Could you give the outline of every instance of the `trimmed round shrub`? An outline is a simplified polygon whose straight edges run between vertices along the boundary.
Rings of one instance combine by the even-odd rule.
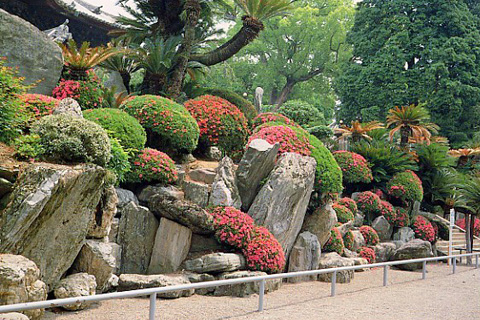
[[[343,205],[347,207],[352,213],[356,213],[358,209],[357,206],[356,202],[353,199],[346,197],[339,199],[338,202],[341,205]]]
[[[267,113],[263,113],[259,114],[254,118],[253,123],[253,127],[255,128],[267,123],[272,122],[276,123],[280,123],[296,127],[300,126],[297,124],[292,120],[278,113],[268,112]]]
[[[396,211],[392,204],[389,203],[389,202],[381,200],[379,208],[380,208],[379,213],[379,214],[384,216],[385,218],[392,226],[395,225],[396,219]]]
[[[172,152],[181,153],[190,153],[197,147],[199,136],[199,128],[196,121],[184,107],[167,98],[153,95],[146,95],[142,96],[130,97],[123,102],[120,108],[137,119],[147,132],[149,145],[157,146]]]
[[[19,96],[22,103],[18,111],[17,110],[17,115],[23,114],[26,119],[25,127],[30,127],[33,122],[47,115],[51,115],[60,102],[61,101],[52,97],[40,94],[23,94]]]
[[[351,210],[350,210],[345,206],[341,205],[338,203],[334,203],[332,207],[336,213],[337,218],[339,223],[346,223],[354,220],[354,216]]]
[[[236,106],[224,99],[209,95],[205,95],[194,99],[188,100],[184,105],[190,113],[196,120],[200,129],[200,143],[202,148],[213,146],[217,146],[225,152],[230,153],[237,151],[242,150],[245,145],[249,132],[246,118],[243,114]]]
[[[317,125],[309,127],[308,126],[307,130],[309,133],[313,135],[317,138],[322,141],[332,138],[334,135],[334,130],[329,127],[325,125]]]
[[[79,117],[75,117],[70,115],[61,114],[47,116],[42,118],[34,124],[31,130],[33,134],[37,134],[41,139],[40,143],[45,150],[41,157],[54,162],[80,163],[81,162],[93,163],[104,166],[108,163],[111,155],[111,149],[110,140],[106,132],[102,127],[95,123]]]
[[[368,262],[370,264],[375,263],[376,257],[374,249],[367,247],[361,247],[358,251],[360,257],[365,258]]]
[[[71,80],[61,79],[57,86],[53,89],[52,94],[53,97],[60,100],[67,98],[71,98],[75,99],[83,110],[102,107],[104,88],[100,79],[95,74],[93,71],[87,71],[89,76],[87,80]]]
[[[314,122],[320,124],[326,124],[325,118],[323,114],[315,107],[307,102],[300,100],[291,100],[285,102],[278,110],[279,113],[294,121],[302,127]]]
[[[257,226],[253,231],[253,235],[252,239],[242,251],[242,252],[245,257],[248,269],[272,273],[277,273],[282,271],[285,265],[285,256],[281,245],[275,238],[266,228]]]
[[[261,139],[265,140],[271,144],[279,143],[280,145],[279,153],[294,152],[302,155],[307,156],[311,154],[311,146],[306,136],[298,134],[292,127],[279,125],[277,126],[267,126],[260,128],[260,130],[250,136],[248,143],[256,139]]]
[[[353,249],[354,241],[354,235],[352,231],[350,230],[348,231],[347,231],[343,238],[344,245],[346,249],[351,250]]]
[[[408,210],[402,207],[395,207],[396,214],[395,215],[395,219],[394,226],[399,228],[404,227],[406,227],[410,225],[410,219]]]
[[[381,201],[380,197],[374,193],[370,191],[366,191],[359,194],[356,201],[359,210],[366,214],[376,214],[380,211],[380,207]]]
[[[328,252],[336,252],[340,255],[342,255],[344,250],[344,244],[342,236],[340,232],[337,227],[335,227],[331,229],[331,235],[330,237],[323,247],[323,251]]]
[[[336,160],[342,171],[343,175],[343,181],[346,183],[370,183],[373,178],[371,169],[369,167],[367,160],[362,156],[356,153],[347,151],[337,151],[333,153]]]
[[[108,169],[115,173],[117,179],[117,183],[124,182],[125,180],[125,175],[131,170],[131,165],[129,161],[129,157],[128,153],[124,150],[118,139],[110,138],[111,148],[111,157],[106,167]]]
[[[477,218],[475,218],[474,226],[474,230],[473,232],[475,236],[480,236],[480,220]],[[466,230],[465,219],[466,218],[464,218],[456,220],[455,224],[461,228],[465,230]]]
[[[132,165],[131,170],[127,175],[127,181],[132,183],[147,182],[156,182],[164,184],[174,183],[178,178],[175,165],[172,159],[166,154],[157,150],[149,148],[143,150],[131,160]]]
[[[379,237],[376,231],[372,227],[368,226],[361,226],[359,229],[359,230],[364,238],[367,245],[369,245],[374,246],[380,242]]]
[[[407,170],[407,171],[399,173],[395,175],[388,181],[387,186],[387,190],[388,194],[392,196],[400,199],[404,201],[422,201],[423,197],[423,190],[422,183],[418,176],[411,170]]]
[[[247,245],[252,239],[255,226],[254,221],[248,214],[244,213],[237,209],[232,207],[217,207],[207,211],[213,216],[213,223],[215,231],[215,236],[218,241],[229,245],[239,249],[245,249]]]
[[[111,138],[112,137],[118,139],[122,147],[126,150],[132,149],[138,151],[144,148],[146,141],[146,133],[144,129],[136,119],[122,110],[110,108],[99,108],[97,109],[91,109],[83,111],[83,115],[86,119],[97,123],[105,129]]]
[[[434,242],[435,240],[435,233],[434,229],[432,225],[427,219],[422,216],[416,216],[413,220],[412,228],[415,233],[416,238],[417,238],[421,239],[425,241]]]

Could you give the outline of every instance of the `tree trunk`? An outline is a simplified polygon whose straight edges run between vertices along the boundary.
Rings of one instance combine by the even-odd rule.
[[[274,105],[276,101],[278,98],[278,89],[275,87],[273,87],[272,91],[271,91],[269,103],[270,105]]]
[[[293,89],[293,88],[297,82],[297,81],[291,79],[287,79],[287,81],[283,88],[282,89],[275,102],[276,105],[275,110],[279,110],[278,109],[288,98]]]
[[[400,130],[401,137],[400,146],[401,148],[406,149],[406,148],[408,145],[409,139],[411,132],[411,131],[409,127],[402,127]]]
[[[127,72],[120,72],[121,78],[122,76],[122,81],[124,85],[126,88],[128,95],[130,92],[130,85],[131,75]]]
[[[145,76],[142,85],[142,94],[151,94],[158,95],[164,92],[165,87],[167,79],[166,80],[166,75],[154,74],[147,72],[146,71]]]

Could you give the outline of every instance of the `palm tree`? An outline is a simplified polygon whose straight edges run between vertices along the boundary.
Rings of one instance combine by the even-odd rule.
[[[410,138],[411,137],[417,141],[425,140],[429,145],[432,134],[438,132],[439,128],[436,124],[429,122],[430,116],[427,109],[419,105],[412,105],[408,106],[396,107],[389,110],[387,118],[387,127],[392,128],[389,134],[390,140],[393,140],[395,133],[400,132],[400,145],[403,149],[407,146]]]
[[[459,168],[465,167],[474,157],[480,155],[480,148],[477,148],[473,149],[453,149],[448,152],[450,156],[455,157],[453,158],[458,158],[458,164],[457,164]]]
[[[465,215],[466,231],[467,252],[472,252],[473,238],[473,232],[475,220],[475,216],[478,216],[480,213],[480,177],[476,176],[467,176],[467,178],[460,184],[459,189],[459,193],[464,202],[465,203],[463,207]]]
[[[115,55],[110,57],[99,65],[109,70],[116,71],[121,75],[123,83],[129,93],[130,91],[130,86],[131,74],[139,69],[138,63],[132,56],[134,55],[135,51],[129,48],[129,42],[127,41],[114,39],[110,42],[111,46],[121,49],[123,53]]]
[[[368,133],[373,130],[385,128],[383,124],[377,121],[374,121],[366,123],[361,123],[357,120],[351,122],[351,127],[346,126],[344,125],[340,128],[335,129],[335,134],[341,134],[340,139],[346,139],[351,138],[354,143],[358,142],[362,140],[372,140],[372,137]]]

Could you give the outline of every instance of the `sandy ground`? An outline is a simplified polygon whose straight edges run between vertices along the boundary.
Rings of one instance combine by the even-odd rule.
[[[157,300],[157,319],[190,319],[226,320],[253,319],[273,319],[330,320],[341,319],[370,320],[459,319],[480,319],[480,270],[462,266],[457,266],[457,273],[453,275],[450,268],[444,264],[428,266],[427,280],[421,280],[421,273],[389,270],[389,286],[382,287],[383,275],[383,268],[355,274],[354,282],[347,284],[337,284],[337,296],[329,297],[330,287],[329,283],[307,282],[295,284],[284,284],[281,289],[265,296],[265,311],[260,313],[255,311],[258,306],[258,295],[245,298],[195,296],[173,300]],[[110,300],[93,305],[90,309],[79,312],[47,313],[45,319],[65,320],[148,319],[148,298],[136,299]]]

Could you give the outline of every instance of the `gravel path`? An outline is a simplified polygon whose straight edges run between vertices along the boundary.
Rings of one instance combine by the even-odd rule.
[[[480,270],[457,265],[457,273],[453,276],[450,268],[443,264],[428,265],[427,279],[422,281],[420,272],[389,271],[389,286],[382,287],[383,269],[376,269],[361,273],[356,273],[353,282],[349,284],[337,284],[337,297],[329,297],[330,284],[320,282],[307,282],[296,284],[284,284],[281,289],[265,296],[265,311],[261,313],[255,312],[258,302],[258,295],[245,298],[198,296],[173,300],[157,300],[157,318],[173,320],[218,320],[271,319],[331,320],[340,319],[370,320],[375,319],[387,320],[444,319],[479,319],[480,309]],[[148,319],[148,298],[138,299],[110,300],[99,303],[84,311],[56,314],[47,311],[46,320],[103,320],[112,319],[133,320]]]

